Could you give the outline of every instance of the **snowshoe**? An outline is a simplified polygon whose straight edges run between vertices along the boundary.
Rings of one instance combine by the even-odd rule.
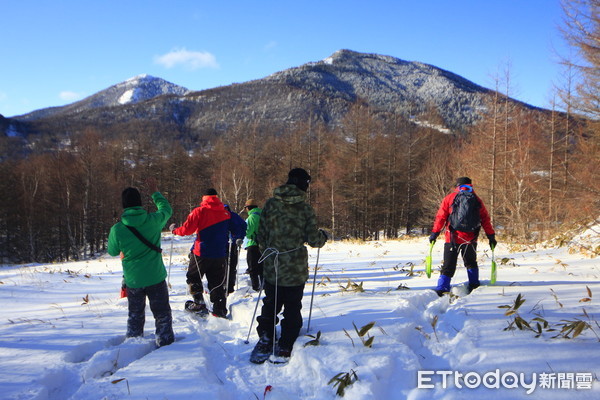
[[[266,336],[262,336],[254,348],[250,356],[250,362],[257,364],[261,364],[265,362],[273,352],[273,344],[272,339]]]
[[[190,313],[198,316],[202,318],[207,318],[209,314],[209,312],[205,304],[201,303],[197,303],[191,300],[187,300],[185,304],[185,310]]]

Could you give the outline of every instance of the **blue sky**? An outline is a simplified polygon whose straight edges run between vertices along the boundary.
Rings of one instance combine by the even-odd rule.
[[[503,76],[508,65],[513,97],[537,106],[547,107],[553,85],[559,83],[561,70],[556,53],[566,53],[558,29],[562,15],[559,0],[306,0],[302,1],[268,0],[230,0],[226,1],[204,0],[110,0],[96,1],[74,0],[3,0],[0,30],[0,115],[12,116],[47,107],[64,105],[83,98],[139,74],[149,74],[193,90],[199,90],[262,78],[278,71],[323,59],[340,49],[394,56],[403,60],[424,62],[451,71],[485,87],[494,88],[494,77]]]

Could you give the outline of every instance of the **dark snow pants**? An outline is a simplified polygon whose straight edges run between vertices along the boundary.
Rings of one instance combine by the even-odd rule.
[[[260,288],[260,283],[263,278],[263,262],[259,263],[261,256],[260,250],[258,245],[246,247],[247,253],[247,258],[248,272],[250,276],[252,284],[252,289],[258,291]]]
[[[158,346],[162,346],[170,344],[174,341],[174,335],[172,327],[172,315],[169,300],[168,288],[165,279],[161,282],[151,286],[139,288],[133,288],[127,287],[128,308],[127,337],[134,337],[143,336],[145,320],[145,313],[146,297],[148,297],[150,308],[153,314],[155,321],[155,330],[156,342]]]
[[[467,269],[478,269],[477,260],[477,256],[476,252],[477,242],[471,242],[473,243],[459,245],[451,243],[444,243],[444,249],[443,264],[441,274],[452,278],[454,275],[456,270],[459,252],[462,257],[464,264]]]
[[[219,314],[227,314],[226,299],[226,265],[227,257],[213,258],[201,257],[197,256],[193,253],[191,253],[186,279],[188,285],[193,285],[199,288],[201,294],[203,289],[202,281],[202,277],[206,275],[208,285],[208,289],[210,293],[210,300],[213,304],[213,312]]]
[[[235,289],[235,285],[237,272],[237,268],[239,255],[238,248],[237,244],[235,242],[231,242],[228,246],[228,263],[227,267],[229,271],[228,284],[228,293],[233,293]]]
[[[260,337],[267,336],[272,338],[274,333],[275,315],[279,313],[283,307],[283,319],[281,323],[281,333],[279,341],[279,346],[283,349],[288,349],[291,351],[300,331],[303,321],[301,313],[303,293],[305,285],[289,287],[277,286],[277,298],[275,298],[275,286],[265,281],[264,284],[265,295],[260,316],[256,318],[258,323],[257,332]]]

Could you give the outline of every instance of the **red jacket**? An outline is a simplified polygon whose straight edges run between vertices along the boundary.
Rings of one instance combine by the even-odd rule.
[[[450,193],[444,198],[436,215],[433,227],[432,232],[441,232],[442,228],[446,228],[445,237],[445,243],[451,243],[451,234],[449,227],[448,218],[452,211],[452,205],[455,197],[461,188],[462,187],[457,187],[454,192]],[[478,196],[476,196],[480,204],[480,215],[481,225],[486,235],[490,235],[495,234],[490,218],[489,214],[482,201]],[[473,232],[468,232],[454,231],[454,242],[459,245],[476,241],[479,231]],[[462,190],[467,190],[466,188],[462,188]],[[470,185],[462,185],[465,186],[472,186]]]
[[[229,237],[231,216],[217,196],[203,196],[200,206],[191,211],[186,220],[182,226],[173,230],[174,234],[182,236],[196,234],[196,238],[193,249],[194,254],[198,256],[212,258],[225,257]]]

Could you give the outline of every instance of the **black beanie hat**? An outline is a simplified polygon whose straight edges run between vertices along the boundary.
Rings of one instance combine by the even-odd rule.
[[[217,195],[217,191],[213,188],[208,188],[210,189],[207,189],[205,193],[204,194],[204,195],[209,196],[215,196]]]
[[[142,204],[140,192],[136,189],[131,187],[127,187],[122,193],[122,202],[123,208],[135,207],[136,206],[141,206]]]
[[[456,181],[456,186],[466,185],[467,184],[472,184],[472,182],[470,178],[468,177],[458,177]]]
[[[288,174],[288,179],[287,184],[293,184],[297,186],[300,190],[306,191],[310,182],[311,178],[307,171],[301,168],[295,168],[290,170]]]

